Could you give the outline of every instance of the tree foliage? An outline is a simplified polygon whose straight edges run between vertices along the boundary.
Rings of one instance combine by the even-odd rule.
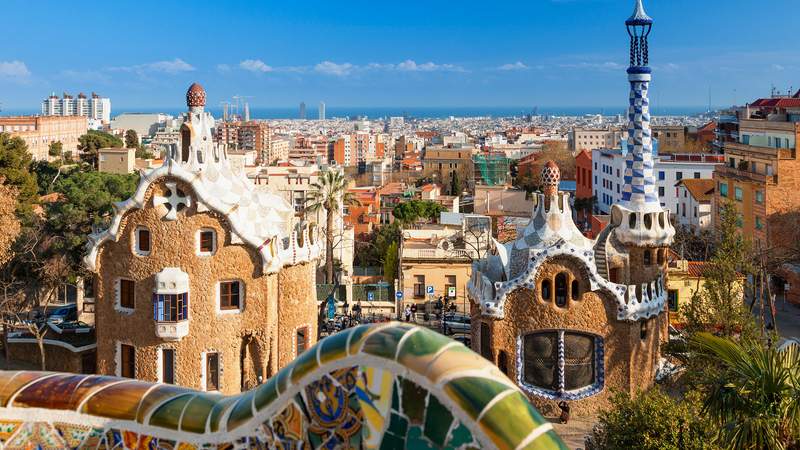
[[[398,244],[400,240],[401,230],[398,222],[394,222],[375,229],[356,243],[355,264],[362,267],[367,267],[382,266],[389,248],[393,243]]]
[[[17,204],[17,191],[15,187],[4,184],[4,180],[0,179],[0,231],[0,263],[1,267],[13,256],[12,247],[20,231],[21,226],[16,214]]]
[[[334,240],[334,219],[342,207],[349,205],[357,205],[358,201],[352,193],[347,191],[347,180],[341,172],[334,170],[327,170],[310,186],[314,189],[309,191],[305,206],[308,212],[313,213],[322,210],[326,210],[326,224],[325,228],[326,244],[326,283],[330,284],[334,283],[334,262],[333,258]]]
[[[698,395],[692,394],[681,400],[675,400],[657,388],[639,394],[634,398],[626,393],[616,393],[611,400],[611,409],[600,413],[599,422],[586,442],[586,450],[609,450],[626,449],[649,450],[714,450],[719,449],[711,441],[713,434],[711,423],[700,415],[701,403]]]
[[[46,233],[54,238],[45,249],[47,254],[64,254],[71,269],[76,272],[80,272],[81,262],[88,235],[93,232],[92,227],[106,228],[110,223],[113,213],[113,203],[121,201],[133,195],[138,182],[138,174],[121,175],[89,171],[73,170],[57,180],[51,189],[62,196],[61,200],[47,204],[45,209],[47,218]]]
[[[18,137],[12,137],[6,133],[0,133],[0,177],[5,178],[5,184],[15,187],[17,194],[17,215],[29,215],[38,198],[38,188],[35,177],[31,174],[30,169],[32,158],[24,141]]]
[[[124,136],[125,148],[139,148],[139,140],[137,132],[132,129],[130,129],[125,132]]]
[[[392,284],[397,277],[397,271],[399,259],[398,254],[398,245],[396,241],[390,244],[387,248],[383,260],[383,268],[384,280],[388,283]]]
[[[440,204],[432,201],[424,200],[413,200],[401,203],[393,209],[393,216],[404,225],[413,223],[420,219],[431,221],[438,220],[440,213],[447,210]]]
[[[59,141],[54,141],[49,145],[48,152],[49,156],[59,158],[62,156],[63,146],[63,144]]]
[[[751,314],[743,301],[744,287],[744,276],[753,273],[751,246],[749,240],[738,232],[736,207],[728,202],[722,208],[716,232],[713,255],[706,263],[704,269],[704,283],[701,289],[695,292],[690,301],[682,308],[681,312],[686,322],[686,329],[690,334],[703,331],[714,331],[725,336],[739,336],[754,337],[755,329]]]
[[[79,143],[78,148],[81,152],[81,159],[95,168],[97,164],[98,150],[102,148],[120,148],[124,145],[121,139],[108,133],[96,130],[89,130],[87,133],[79,137]]]
[[[707,395],[702,410],[712,419],[716,432],[716,441],[722,448],[739,449],[782,449],[797,448],[800,443],[800,345],[790,344],[779,350],[773,347],[764,346],[760,341],[746,339],[738,342],[706,333],[698,333],[692,337],[692,343],[702,352],[722,363],[723,369],[718,377],[710,380],[704,387]]]

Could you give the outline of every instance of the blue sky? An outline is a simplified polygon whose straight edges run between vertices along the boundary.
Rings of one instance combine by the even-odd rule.
[[[312,108],[321,100],[336,106],[613,106],[626,104],[627,37],[623,23],[633,9],[633,0],[417,1],[179,1],[123,1],[95,2],[37,1],[3,0],[0,39],[0,103],[3,109],[36,108],[49,92],[95,91],[112,98],[114,109],[180,106],[187,86],[197,80],[206,87],[211,105],[236,95],[248,95],[252,106],[293,106],[304,100]],[[654,77],[651,93],[654,102],[663,106],[706,106],[710,89],[714,105],[726,105],[768,95],[771,84],[783,89],[800,87],[800,49],[790,17],[800,17],[800,0],[644,0],[648,12],[656,21],[650,45]]]

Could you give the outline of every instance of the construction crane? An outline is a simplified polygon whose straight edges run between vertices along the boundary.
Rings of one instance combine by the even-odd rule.
[[[254,97],[252,96],[247,96],[235,95],[231,98],[235,101],[236,115],[240,117],[239,112],[240,100],[243,100]]]
[[[222,101],[218,103],[223,109],[223,120],[224,122],[228,122],[229,114],[229,110],[232,103],[227,101]]]

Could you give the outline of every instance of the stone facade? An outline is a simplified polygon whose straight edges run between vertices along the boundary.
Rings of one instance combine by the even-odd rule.
[[[174,384],[202,390],[216,390],[229,394],[252,388],[278,372],[297,356],[297,330],[302,328],[302,347],[309,348],[316,340],[316,308],[314,273],[319,252],[318,239],[311,227],[292,227],[293,208],[277,196],[256,191],[242,173],[230,168],[223,148],[213,145],[210,138],[211,116],[196,104],[202,97],[194,84],[190,107],[180,155],[171,154],[163,166],[145,173],[133,198],[119,204],[110,229],[90,237],[87,266],[97,273],[95,319],[97,334],[97,369],[100,374],[124,376],[124,368],[135,368],[131,376],[145,381],[164,382],[174,374]],[[133,363],[127,355],[121,349],[122,344],[133,346]],[[217,368],[212,362],[216,353]]]

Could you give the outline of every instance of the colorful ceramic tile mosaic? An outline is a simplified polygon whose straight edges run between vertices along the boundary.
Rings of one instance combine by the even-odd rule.
[[[0,372],[0,446],[6,448],[157,449],[226,449],[253,448],[292,450],[359,449],[566,449],[548,422],[537,413],[517,387],[496,367],[461,344],[429,330],[398,323],[354,327],[322,340],[261,386],[239,395],[226,397],[173,386],[112,377],[41,372]]]

